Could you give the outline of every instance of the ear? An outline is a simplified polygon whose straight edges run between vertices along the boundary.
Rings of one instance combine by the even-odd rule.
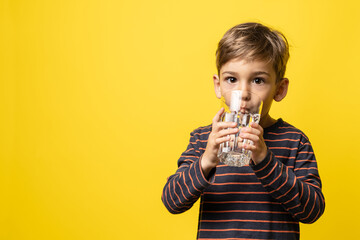
[[[219,76],[215,74],[213,77],[214,87],[215,93],[217,98],[220,99],[221,97],[220,81],[219,77],[217,77]]]
[[[283,99],[284,99],[287,94],[289,84],[289,80],[286,78],[284,78],[280,80],[280,81],[277,85],[276,94],[275,92],[274,99],[275,101],[279,102]]]

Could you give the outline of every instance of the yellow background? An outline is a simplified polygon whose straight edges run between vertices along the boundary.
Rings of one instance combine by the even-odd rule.
[[[326,201],[326,213],[313,225],[301,225],[301,239],[354,239],[358,236],[359,196],[359,113],[360,15],[357,1],[270,0],[240,1],[178,1],[42,0],[25,1],[1,0],[0,5],[0,135],[0,239],[10,240],[77,239],[195,239],[197,226],[198,204],[182,215],[170,215],[159,200],[167,177],[175,172],[177,159],[186,148],[190,131],[201,125],[208,125],[219,107],[212,85],[212,76],[215,72],[215,46],[227,29],[243,21],[259,21],[282,31],[287,37],[291,45],[287,76],[291,80],[288,95],[282,102],[273,104],[272,115],[280,117],[304,131],[309,137],[315,149]]]

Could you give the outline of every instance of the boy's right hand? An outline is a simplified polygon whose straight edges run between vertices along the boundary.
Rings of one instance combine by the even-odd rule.
[[[235,126],[238,125],[234,122],[221,122],[221,116],[224,112],[224,108],[221,108],[217,113],[213,119],[212,126],[212,130],[209,136],[206,148],[201,160],[201,167],[206,178],[211,170],[218,165],[220,161],[217,156],[220,144],[230,140],[230,134],[235,134],[240,130]]]

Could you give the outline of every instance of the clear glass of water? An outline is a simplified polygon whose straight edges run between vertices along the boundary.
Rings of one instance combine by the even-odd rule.
[[[221,162],[227,165],[232,166],[241,167],[249,164],[251,157],[251,151],[246,149],[242,148],[243,144],[253,144],[251,140],[245,140],[239,141],[239,133],[243,127],[248,127],[251,122],[259,123],[260,119],[261,112],[262,106],[262,102],[261,98],[252,92],[239,90],[231,91],[231,99],[229,108],[225,101],[222,97],[223,105],[225,111],[222,116],[220,121],[227,122],[236,122],[240,131],[236,134],[230,135],[230,141],[221,144],[219,149],[218,156]]]

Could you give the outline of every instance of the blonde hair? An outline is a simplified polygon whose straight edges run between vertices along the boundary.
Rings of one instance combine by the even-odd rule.
[[[251,22],[235,25],[225,33],[218,45],[216,52],[216,65],[219,74],[222,66],[232,59],[243,58],[249,61],[256,60],[262,60],[272,62],[276,75],[276,80],[278,81],[283,78],[286,70],[286,65],[289,58],[289,46],[287,40],[284,35],[280,32],[272,29],[259,23]]]

